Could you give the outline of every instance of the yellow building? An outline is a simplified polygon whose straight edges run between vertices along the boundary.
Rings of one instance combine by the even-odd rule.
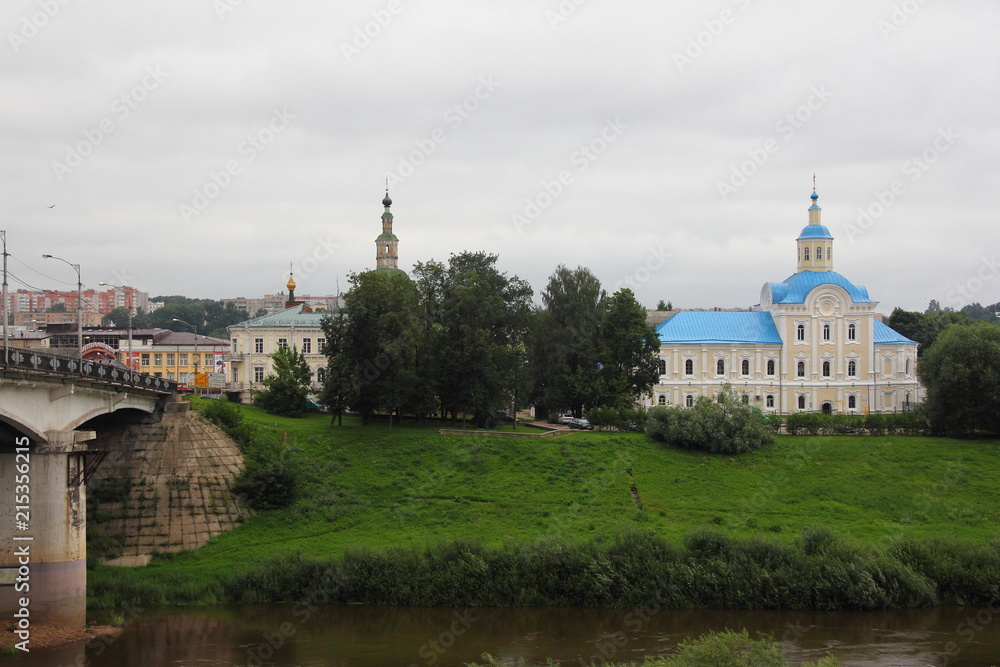
[[[854,284],[833,270],[833,237],[820,220],[821,212],[815,190],[808,211],[808,223],[797,239],[797,271],[783,282],[764,284],[758,305],[748,311],[679,311],[656,328],[660,338],[660,379],[652,391],[651,404],[692,406],[699,396],[715,396],[727,382],[748,402],[767,412],[820,411],[838,413],[890,412],[908,409],[923,399],[916,371],[917,344],[884,325],[866,288]]]
[[[133,357],[137,359],[140,372],[181,382],[193,382],[193,374],[225,372],[225,367],[228,362],[229,341],[188,332],[178,332],[167,330],[156,330],[152,336],[134,336],[132,349]],[[120,340],[119,351],[124,361],[127,357],[127,344]]]

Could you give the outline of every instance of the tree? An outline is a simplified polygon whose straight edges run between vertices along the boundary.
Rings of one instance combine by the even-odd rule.
[[[599,281],[590,270],[583,267],[571,270],[561,264],[550,277],[548,285],[542,293],[543,308],[536,311],[531,332],[531,351],[533,370],[532,395],[541,414],[553,411],[569,410],[579,418],[585,410],[599,405],[599,393],[600,344],[598,336],[603,319],[603,303],[605,296]]]
[[[630,289],[623,288],[607,299],[600,335],[601,345],[600,350],[601,366],[598,404],[606,407],[627,408],[634,406],[637,398],[648,393],[659,378],[659,339],[654,329],[646,323],[646,314]]]
[[[342,417],[349,407],[352,394],[352,383],[350,359],[347,353],[347,319],[342,313],[338,312],[322,317],[321,324],[326,341],[324,349],[320,350],[327,358],[324,381],[320,401],[331,414],[331,426],[335,419],[342,426]]]
[[[510,405],[524,367],[524,347],[530,316],[532,290],[528,284],[516,276],[509,277],[496,268],[497,255],[480,252],[451,255],[443,282],[439,304],[441,333],[437,340],[440,347],[440,384],[438,388],[443,406],[454,414],[472,415],[478,427],[489,425],[495,409]]]
[[[255,404],[269,413],[289,417],[299,416],[307,407],[307,400],[311,379],[311,372],[304,355],[294,347],[286,347],[280,347],[272,356],[274,372],[263,380],[263,389],[255,395]]]
[[[979,430],[1000,435],[1000,328],[990,324],[977,322],[969,325],[952,325],[943,330],[920,361],[920,374],[927,391],[926,405],[930,422],[933,428],[951,437],[965,437]]]
[[[129,322],[129,309],[126,307],[116,307],[102,317],[101,324],[103,326],[121,328],[127,327]],[[149,327],[149,315],[139,312],[134,312],[132,319],[132,329],[144,329]]]
[[[367,424],[371,416],[381,409],[390,412],[390,429],[392,425],[392,415],[412,407],[416,397],[422,397],[427,384],[416,372],[416,347],[419,336],[417,290],[403,272],[389,274],[376,271],[368,271],[350,276],[351,288],[345,297],[346,322],[339,351],[344,367],[340,370],[344,375],[340,382],[349,384],[348,404],[361,415],[363,424]]]
[[[68,312],[66,304],[63,302],[57,302],[48,307],[45,312],[48,313],[64,313]]]
[[[887,323],[892,329],[918,343],[918,356],[922,356],[933,344],[938,335],[948,326],[952,324],[969,324],[974,321],[964,313],[939,309],[930,309],[925,313],[910,311],[905,311],[897,307],[889,316]]]

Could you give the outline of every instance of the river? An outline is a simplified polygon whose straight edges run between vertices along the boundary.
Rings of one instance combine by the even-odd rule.
[[[88,646],[19,655],[1,662],[17,666],[184,667],[229,667],[240,665],[280,667],[461,666],[487,652],[510,663],[522,657],[527,665],[544,665],[547,657],[569,665],[639,660],[642,656],[667,654],[683,637],[729,628],[769,634],[781,641],[787,659],[794,664],[832,654],[845,666],[982,666],[1000,663],[1000,608],[944,608],[866,612],[799,612],[700,610],[687,611],[648,609],[633,610],[468,608],[459,609],[378,607],[357,606],[309,608],[302,606],[267,605],[166,608],[144,611],[127,618],[122,636]]]

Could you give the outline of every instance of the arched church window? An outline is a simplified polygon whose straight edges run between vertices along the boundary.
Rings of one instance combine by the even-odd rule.
[[[823,377],[829,378],[831,374],[831,365],[829,361],[823,361],[822,366],[822,371]]]
[[[662,375],[666,374],[666,364],[665,360],[661,359],[658,362],[658,371],[660,375]]]
[[[847,373],[849,377],[856,377],[857,373],[857,362],[854,360],[849,360],[847,367]]]
[[[828,342],[831,338],[831,328],[829,324],[824,324],[822,330],[823,340]]]
[[[772,359],[768,359],[766,367],[768,376],[773,376],[775,373],[775,361]]]
[[[717,367],[716,374],[721,375],[725,374],[725,362],[722,358],[717,361]]]
[[[666,404],[666,399],[665,395],[660,395],[658,398],[658,405],[661,406],[665,406]]]
[[[822,246],[817,246],[815,255],[817,261],[821,261],[823,257],[822,256]]]
[[[857,331],[856,325],[852,323],[848,325],[848,336],[847,334],[848,340],[853,341],[857,339],[856,335]]]
[[[803,259],[805,261],[809,261],[810,257],[809,247],[806,247],[802,249],[804,254]]]
[[[911,371],[911,361],[908,357],[905,362],[905,373],[906,375],[910,375]]]
[[[832,261],[832,247],[828,247],[830,248],[827,248],[827,261],[830,262]]]
[[[687,359],[685,362],[685,375],[693,375],[693,360]]]
[[[688,394],[685,398],[685,403],[686,407],[693,407],[694,403],[694,396],[690,394]]]
[[[848,397],[848,409],[852,409],[852,410],[857,408],[857,397],[853,395],[852,395]]]
[[[805,378],[805,364],[802,360],[797,363],[797,377],[801,378]]]
[[[805,341],[805,325],[799,324],[796,328],[796,339],[799,341]]]
[[[771,408],[775,407],[774,406],[774,396],[772,395],[767,395],[766,398],[766,407]]]
[[[804,410],[806,407],[806,397],[803,395],[799,395],[797,399],[798,410]]]
[[[750,364],[749,360],[743,359],[741,365],[741,373],[746,376],[750,374]]]

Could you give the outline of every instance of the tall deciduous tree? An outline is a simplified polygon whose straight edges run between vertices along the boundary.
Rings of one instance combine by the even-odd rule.
[[[600,336],[601,341],[600,404],[606,407],[631,408],[639,396],[648,393],[659,377],[659,339],[654,329],[646,323],[646,312],[637,301],[629,288],[623,288],[606,300]]]
[[[321,351],[327,358],[320,401],[331,414],[331,424],[335,420],[342,426],[342,417],[349,407],[353,392],[351,359],[347,352],[347,321],[342,312],[335,312],[324,317],[321,321],[325,339],[324,347]]]
[[[532,290],[528,284],[516,276],[508,276],[496,268],[497,255],[480,252],[466,252],[450,257],[443,287],[440,304],[441,338],[441,382],[439,389],[442,403],[452,414],[473,415],[477,425],[485,425],[496,408],[510,405],[520,370],[523,366],[523,351],[530,315]]]
[[[271,357],[273,361],[273,373],[264,379],[262,390],[257,393],[254,400],[255,404],[269,413],[284,416],[297,416],[307,408],[307,397],[311,380],[311,372],[304,355],[295,348],[285,346],[278,349]]]
[[[343,366],[341,371],[349,388],[349,405],[361,414],[363,423],[367,423],[371,415],[380,410],[389,412],[392,427],[392,415],[406,411],[424,392],[426,387],[416,370],[416,352],[419,335],[417,315],[418,307],[416,288],[405,274],[370,271],[350,276],[352,287],[345,296],[345,323],[341,346],[338,350]]]
[[[579,267],[574,270],[560,265],[550,277],[547,287],[541,294],[543,306],[536,314],[532,331],[533,393],[536,404],[544,412],[568,410],[581,417],[583,410],[598,405],[600,392],[599,388],[600,350],[599,334],[603,319],[603,303],[605,296],[599,281],[588,268]]]
[[[938,335],[948,326],[952,324],[968,324],[974,321],[964,313],[940,309],[940,307],[930,308],[924,313],[912,311],[905,311],[897,307],[889,316],[887,323],[891,328],[919,344],[918,353],[921,357],[933,344]],[[932,306],[937,302],[931,301]]]
[[[1000,326],[977,322],[966,326],[954,325],[947,327],[937,338],[920,361],[920,374],[927,391],[926,405],[932,426],[952,437],[968,436],[978,430],[1000,435]]]

